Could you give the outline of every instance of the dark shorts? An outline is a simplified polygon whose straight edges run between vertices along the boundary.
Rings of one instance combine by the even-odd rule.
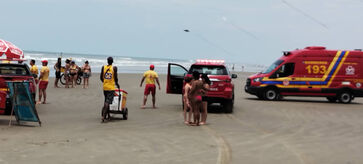
[[[74,76],[78,73],[69,73],[70,76]]]
[[[83,77],[85,78],[89,78],[90,77],[90,73],[88,71],[87,73],[83,73]]]
[[[202,96],[202,101],[208,101],[208,97],[206,96]]]
[[[55,74],[56,78],[60,78],[61,76],[61,72],[55,72]]]
[[[151,93],[154,97],[156,92],[156,88],[155,84],[146,84],[144,92],[144,95],[149,95],[150,93],[151,91]]]
[[[46,89],[48,85],[48,81],[40,81],[39,84],[39,89]]]
[[[114,95],[115,91],[104,91],[104,95],[105,99],[104,102],[110,104],[112,104],[114,97]]]

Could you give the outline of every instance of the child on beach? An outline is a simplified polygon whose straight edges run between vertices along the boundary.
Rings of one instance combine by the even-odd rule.
[[[43,65],[40,72],[39,81],[39,100],[37,104],[39,104],[41,103],[42,95],[44,98],[44,102],[43,100],[42,104],[46,104],[46,90],[48,85],[49,73],[48,61],[43,59],[42,64]]]
[[[188,96],[190,92],[191,86],[191,82],[192,78],[188,77],[186,77],[185,80],[184,93],[183,97],[184,105],[183,116],[184,114],[184,123],[187,125],[189,125],[191,122],[192,111],[190,103]],[[188,119],[187,116],[187,112],[188,114]]]
[[[201,90],[202,92],[202,100],[203,108],[201,116],[201,123],[199,124],[203,125],[206,124],[208,109],[207,111],[208,104],[207,99],[207,95],[206,97],[207,92],[209,89],[211,82],[208,76],[206,75],[208,74],[202,74],[202,75],[203,89]]]

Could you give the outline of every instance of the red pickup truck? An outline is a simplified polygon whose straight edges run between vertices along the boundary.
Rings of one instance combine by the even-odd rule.
[[[33,76],[30,72],[30,71],[29,67],[25,64],[14,63],[10,63],[6,62],[8,63],[0,63],[0,114],[10,114],[12,106],[11,105],[11,100],[9,97],[9,93],[6,81],[28,81],[30,84],[30,92],[31,92],[33,96],[33,100],[35,100],[36,86],[36,84]]]

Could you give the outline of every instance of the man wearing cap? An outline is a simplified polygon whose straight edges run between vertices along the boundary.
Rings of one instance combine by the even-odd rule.
[[[104,101],[104,105],[102,111],[102,122],[104,122],[107,117],[109,113],[108,114],[109,109],[109,105],[112,104],[114,98],[115,88],[116,90],[115,85],[118,87],[119,90],[120,87],[118,83],[117,68],[116,66],[112,66],[113,60],[112,56],[107,58],[108,65],[104,65],[101,70],[100,79],[103,83],[103,88],[105,100]]]
[[[40,71],[39,82],[39,99],[38,104],[41,103],[42,96],[43,94],[44,96],[44,101],[42,103],[45,104],[46,102],[46,91],[48,84],[49,75],[49,71],[50,71],[48,66],[46,65],[48,65],[48,61],[46,60],[42,60],[42,67]]]
[[[154,65],[150,65],[150,70],[146,71],[143,75],[140,85],[141,88],[144,81],[145,79],[145,88],[144,92],[143,105],[142,104],[141,108],[144,109],[146,104],[148,95],[151,93],[152,95],[153,108],[155,109],[156,108],[155,103],[155,96],[156,90],[155,81],[156,81],[159,87],[159,91],[161,89],[160,86],[159,80],[158,79],[158,75],[154,70]]]

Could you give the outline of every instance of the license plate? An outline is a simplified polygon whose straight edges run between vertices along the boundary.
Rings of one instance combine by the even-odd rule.
[[[213,91],[218,91],[218,88],[211,88],[208,90]]]

